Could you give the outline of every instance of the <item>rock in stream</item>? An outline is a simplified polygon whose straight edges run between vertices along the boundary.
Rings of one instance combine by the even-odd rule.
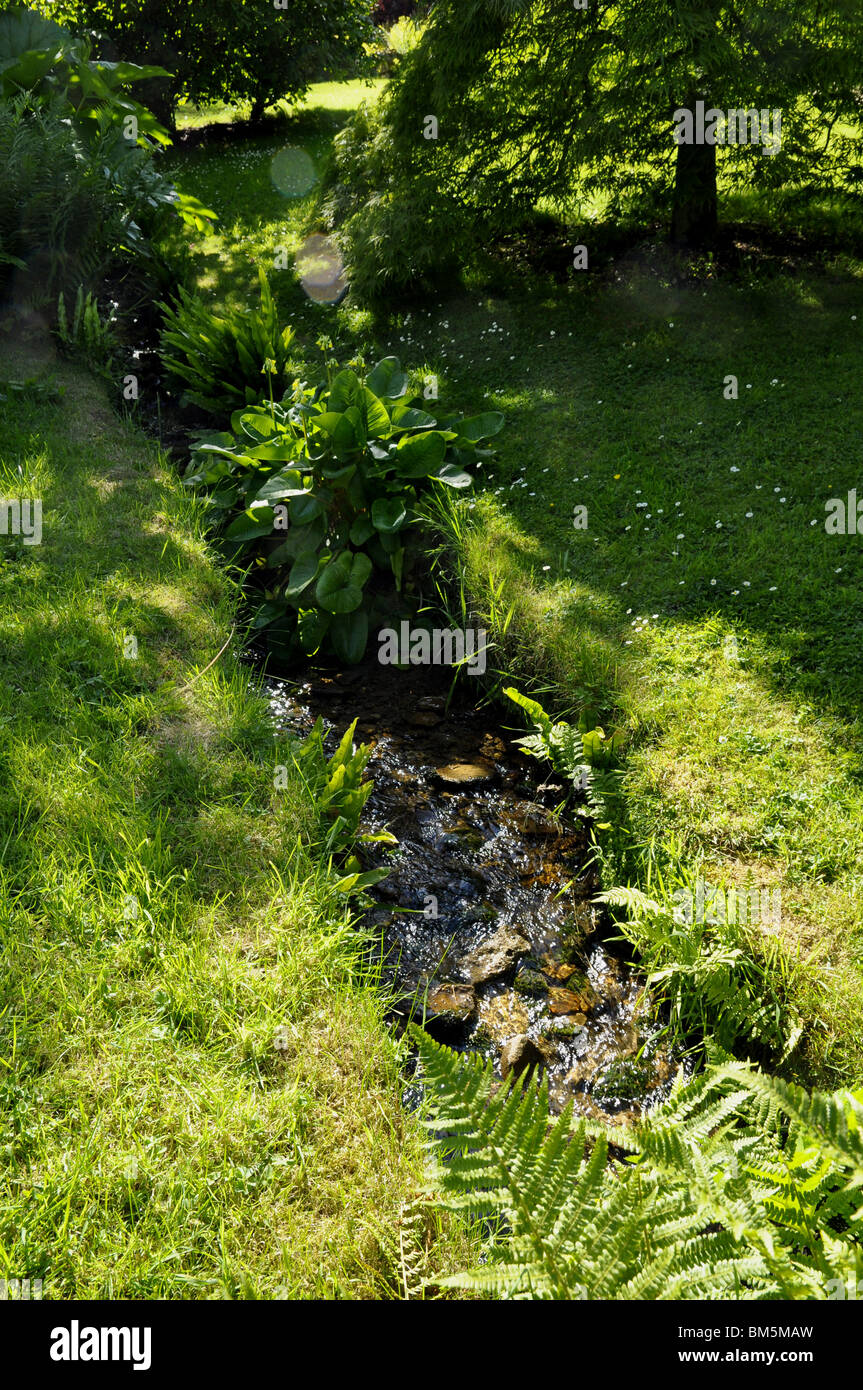
[[[360,736],[373,747],[368,769],[376,784],[366,807],[364,829],[389,829],[400,840],[397,849],[375,848],[374,862],[388,865],[390,875],[372,892],[378,903],[369,922],[380,935],[384,969],[397,995],[396,1018],[421,1021],[433,1036],[457,1048],[478,1050],[492,1058],[500,1075],[544,1070],[555,1110],[571,1099],[581,1113],[627,1118],[666,1092],[675,1069],[662,1041],[660,1021],[644,1012],[644,982],[604,938],[592,899],[597,891],[583,822],[567,823],[554,814],[561,791],[544,783],[544,766],[524,757],[489,711],[479,712],[466,703],[468,677],[447,705],[451,674],[438,668],[383,668],[372,658],[343,676],[321,674],[296,684],[269,677],[268,692],[277,729],[301,736],[321,714],[334,742],[356,715]]]

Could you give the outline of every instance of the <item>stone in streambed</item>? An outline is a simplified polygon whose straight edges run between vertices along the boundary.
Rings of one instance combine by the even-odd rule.
[[[573,963],[557,962],[547,953],[542,956],[540,964],[545,974],[563,984],[575,973],[576,967]]]
[[[569,977],[566,988],[552,987],[549,991],[551,1013],[559,1015],[566,1014],[586,1014],[599,1004],[599,997],[585,976],[575,973]]]
[[[407,1020],[421,1026],[438,1041],[448,1041],[462,1037],[467,1027],[477,1016],[478,1002],[472,986],[461,982],[429,983],[424,975],[402,981],[400,1000],[395,1004],[395,1011]]]
[[[477,787],[490,784],[494,779],[496,774],[495,765],[482,757],[474,760],[454,762],[438,768],[435,774],[437,781],[445,786]]]
[[[506,974],[513,966],[519,957],[529,951],[530,947],[526,938],[509,926],[502,926],[488,940],[465,957],[462,962],[462,967],[472,984],[484,983]]]
[[[573,1041],[585,1033],[586,1017],[582,1014],[575,1014],[551,1019],[548,1024],[543,1034],[552,1041]]]
[[[472,986],[458,982],[446,982],[432,988],[428,994],[427,1003],[428,1010],[437,1014],[446,1012],[458,1015],[461,1021],[468,1021],[475,1015],[477,1007],[476,997]]]
[[[418,698],[416,702],[417,709],[424,711],[444,712],[446,705],[446,698],[442,696],[425,695]]]
[[[535,1041],[525,1034],[520,1034],[508,1040],[500,1052],[501,1075],[505,1078],[511,1070],[518,1075],[535,1067],[551,1065],[556,1059],[556,1051],[548,1042]]]
[[[447,982],[431,987],[425,1005],[425,1030],[438,1041],[442,1041],[465,1028],[477,1014],[477,1000],[472,986],[457,982]],[[418,999],[416,1010],[418,1017],[422,1018],[422,1001]]]

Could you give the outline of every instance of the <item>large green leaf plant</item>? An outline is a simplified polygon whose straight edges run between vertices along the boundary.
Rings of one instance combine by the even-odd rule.
[[[270,637],[288,657],[310,656],[325,647],[350,664],[362,659],[372,625],[387,611],[383,605],[403,586],[418,525],[416,506],[420,494],[438,486],[463,489],[472,485],[471,466],[491,455],[484,443],[504,426],[498,412],[437,418],[414,403],[418,394],[409,390],[408,376],[395,357],[385,357],[366,373],[330,365],[327,382],[314,386],[298,381],[284,399],[234,410],[230,432],[199,436],[186,476],[187,485],[206,491],[226,542],[248,572],[255,605],[253,626],[270,629]],[[264,362],[265,373],[276,364]]]

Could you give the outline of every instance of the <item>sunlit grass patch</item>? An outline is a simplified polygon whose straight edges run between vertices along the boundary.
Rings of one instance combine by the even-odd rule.
[[[275,740],[255,678],[237,661],[237,586],[216,564],[204,537],[201,508],[150,445],[105,410],[100,387],[74,369],[61,367],[68,400],[52,407],[20,401],[5,409],[0,477],[43,493],[46,531],[40,547],[0,537],[0,955],[0,1276],[41,1279],[45,1298],[387,1297],[399,1292],[398,1252],[392,1234],[423,1170],[420,1129],[401,1104],[401,1050],[384,1023],[385,996],[363,966],[363,941],[321,849],[319,816],[285,742]],[[276,763],[290,769],[275,787]]]

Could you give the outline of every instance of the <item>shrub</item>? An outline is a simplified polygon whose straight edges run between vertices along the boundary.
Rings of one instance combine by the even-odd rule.
[[[388,357],[362,378],[354,370],[330,368],[327,383],[315,387],[296,382],[290,398],[233,412],[232,432],[203,438],[195,450],[186,477],[188,485],[208,490],[215,517],[227,523],[223,538],[264,588],[255,608],[254,627],[267,627],[287,656],[312,655],[327,643],[342,661],[358,662],[364,654],[371,621],[381,612],[380,599],[370,583],[375,572],[400,590],[417,521],[415,509],[419,495],[436,484],[462,489],[473,482],[465,467],[489,454],[479,444],[500,430],[504,418],[496,413],[439,420],[411,403],[407,377],[396,358]]]
[[[455,201],[439,197],[426,172],[434,141],[420,141],[410,156],[392,173],[391,129],[379,107],[361,107],[336,138],[322,214],[330,227],[336,230],[352,292],[362,301],[382,300],[385,296],[432,287],[457,272],[459,247],[468,233],[463,209]]]
[[[169,139],[150,111],[130,97],[127,87],[160,70],[127,63],[108,65],[91,59],[89,43],[29,10],[17,9],[0,16],[0,161],[4,174],[0,198],[0,266],[8,266],[0,283],[8,283],[15,269],[15,299],[54,303],[58,289],[74,290],[123,254],[154,263],[150,239],[175,213],[199,228],[212,214],[193,198],[181,196],[153,165],[153,153]]]
[[[421,40],[425,27],[424,21],[407,17],[402,17],[388,27],[380,25],[376,31],[375,42],[365,45],[365,52],[375,60],[377,73],[386,76],[390,75],[399,59],[414,49]]]
[[[208,310],[201,300],[181,287],[176,306],[161,304],[165,325],[162,340],[162,359],[169,372],[185,386],[183,400],[220,417],[227,415],[239,405],[256,403],[262,396],[261,368],[266,361],[271,363],[270,375],[283,387],[287,384],[286,370],[294,334],[290,327],[280,328],[277,313],[263,268],[259,268],[261,307],[224,319]]]
[[[45,106],[25,94],[0,102],[0,166],[4,170],[0,186],[0,262],[0,284],[17,302],[54,303],[59,288],[69,289],[96,274],[111,245],[121,243],[127,217],[105,180],[82,156],[79,141],[56,105]]]

